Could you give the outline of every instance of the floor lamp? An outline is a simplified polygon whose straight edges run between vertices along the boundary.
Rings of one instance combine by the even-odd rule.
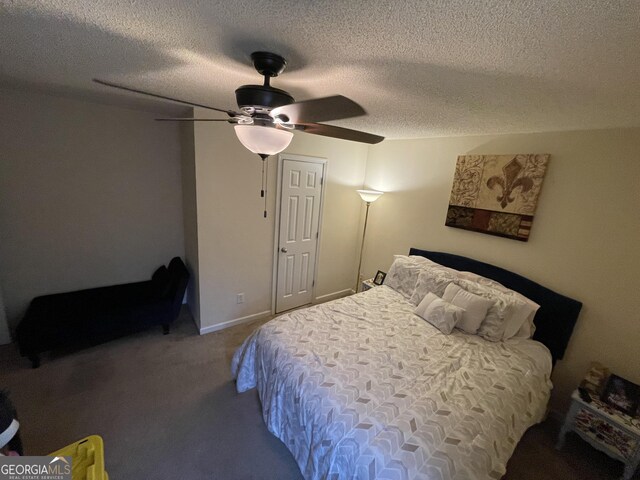
[[[355,291],[357,293],[359,288],[364,245],[367,226],[368,217],[369,209],[370,205],[381,196],[382,196],[384,192],[371,190],[357,190],[357,192],[360,196],[363,201],[366,202],[366,211],[363,230],[361,247],[360,252],[358,270]]]

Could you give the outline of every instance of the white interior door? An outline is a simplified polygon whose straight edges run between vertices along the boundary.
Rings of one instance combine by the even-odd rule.
[[[277,268],[276,313],[307,304],[312,302],[319,233],[320,210],[322,191],[322,177],[325,163],[284,158],[282,162],[281,177],[279,228],[277,247]]]

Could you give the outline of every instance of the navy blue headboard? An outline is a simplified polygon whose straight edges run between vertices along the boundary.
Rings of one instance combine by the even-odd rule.
[[[533,339],[543,343],[551,352],[554,363],[558,360],[562,359],[583,303],[557,293],[522,276],[496,266],[465,257],[447,253],[422,250],[415,248],[411,248],[409,254],[422,256],[442,265],[461,271],[468,271],[494,280],[509,288],[522,294],[540,305],[534,320],[536,330]]]

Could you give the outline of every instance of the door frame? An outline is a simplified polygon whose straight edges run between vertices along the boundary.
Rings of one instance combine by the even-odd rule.
[[[278,274],[280,221],[281,213],[282,179],[283,165],[285,160],[290,160],[302,162],[313,163],[322,165],[322,179],[320,193],[321,197],[320,202],[318,224],[318,234],[316,252],[314,263],[314,272],[312,286],[312,304],[315,300],[315,293],[318,270],[318,262],[320,255],[320,245],[322,237],[322,225],[327,169],[328,163],[326,158],[321,157],[284,153],[278,155],[276,194],[275,210],[273,262],[272,273],[272,291],[271,314],[275,314],[277,298]]]

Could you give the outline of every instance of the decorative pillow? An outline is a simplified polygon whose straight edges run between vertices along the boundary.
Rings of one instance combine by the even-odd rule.
[[[167,268],[163,265],[156,270],[152,276],[152,287],[156,297],[161,298],[165,297],[169,293],[171,285],[171,276]]]
[[[447,302],[430,292],[429,292],[414,311],[418,315],[437,328],[443,333],[448,335],[460,320],[465,310],[462,308]]]
[[[541,306],[518,292],[508,288],[496,281],[471,272],[464,272],[460,272],[459,277],[482,285],[493,289],[515,299],[512,314],[507,320],[503,337],[505,339],[516,337],[530,338],[535,331],[534,318],[537,311]]]
[[[151,279],[154,283],[160,280],[166,271],[167,274],[168,272],[166,266],[162,265],[154,271],[154,272]]]
[[[480,326],[487,315],[488,310],[493,306],[494,302],[487,298],[471,293],[452,283],[446,287],[443,297],[444,300],[465,310],[460,321],[456,325],[456,327],[468,333],[476,334]]]
[[[455,275],[444,269],[439,266],[423,264],[419,273],[417,282],[415,286],[414,292],[410,299],[411,304],[418,305],[425,296],[430,292],[442,297],[447,286],[457,278]]]
[[[455,283],[459,286],[470,292],[493,301],[493,305],[488,309],[487,314],[480,326],[477,332],[478,335],[490,341],[501,341],[504,336],[506,321],[512,312],[514,302],[509,300],[511,299],[499,291],[471,281],[463,279],[458,279]]]
[[[422,266],[412,260],[408,256],[398,255],[394,255],[394,261],[389,270],[383,283],[400,293],[408,300],[412,297],[417,283],[419,273],[421,272]]]

